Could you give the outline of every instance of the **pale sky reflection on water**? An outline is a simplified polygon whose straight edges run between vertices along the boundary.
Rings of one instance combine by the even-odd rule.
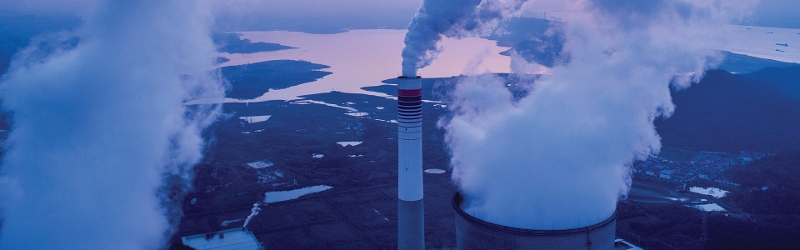
[[[353,30],[348,32],[335,34],[313,34],[283,31],[253,32],[242,32],[242,39],[249,39],[253,42],[267,42],[276,43],[298,48],[289,50],[244,54],[234,54],[222,53],[218,54],[231,60],[219,66],[223,67],[272,60],[301,60],[331,66],[322,70],[333,73],[316,81],[280,90],[271,90],[260,97],[248,100],[227,99],[223,102],[260,102],[274,100],[292,100],[304,95],[334,91],[384,96],[385,94],[361,90],[360,87],[380,85],[382,80],[401,75],[401,53],[406,30],[370,29],[372,30]],[[495,41],[479,38],[445,39],[439,45],[444,49],[433,64],[419,71],[422,77],[448,77],[462,74],[501,73],[510,72],[510,58],[499,53],[508,49],[497,46]]]

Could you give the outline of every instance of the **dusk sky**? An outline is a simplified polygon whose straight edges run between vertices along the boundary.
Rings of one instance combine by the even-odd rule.
[[[790,0],[292,0],[210,0],[188,1],[136,0],[7,0],[0,2],[0,249],[201,249],[212,246],[246,245],[253,249],[481,249],[542,247],[561,250],[567,245],[612,250],[617,240],[648,249],[797,249],[800,232],[800,168],[800,7],[800,1]]]
[[[218,24],[224,27],[251,27],[266,26],[268,22],[277,23],[269,27],[284,25],[288,27],[294,27],[290,22],[310,22],[306,24],[300,24],[300,27],[318,27],[323,20],[346,27],[350,26],[360,28],[378,28],[382,27],[395,28],[405,27],[408,23],[408,18],[414,14],[421,4],[419,0],[378,1],[358,0],[327,1],[323,0],[274,0],[268,1],[246,0],[206,0],[220,20]],[[7,0],[0,4],[0,14],[20,14],[27,13],[49,15],[85,15],[99,0],[68,0],[60,1],[38,0]],[[800,19],[795,10],[800,9],[800,2],[791,0],[763,0],[752,10],[752,14],[740,22],[743,24],[800,28]],[[524,11],[524,15],[537,15],[542,12],[560,12],[565,9],[564,4],[572,1],[530,1],[532,6]]]

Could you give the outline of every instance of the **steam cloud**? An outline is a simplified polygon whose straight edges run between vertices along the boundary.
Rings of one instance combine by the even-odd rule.
[[[402,75],[412,77],[417,76],[417,70],[431,64],[441,50],[437,45],[443,35],[449,37],[462,37],[472,35],[486,35],[493,31],[499,22],[515,14],[524,6],[527,0],[425,0],[410,24],[404,41],[405,47],[402,52],[403,61],[402,66]]]
[[[247,226],[251,220],[253,218],[259,214],[261,210],[260,206],[260,202],[255,202],[257,203],[254,203],[252,208],[251,209],[251,214],[247,216],[245,221],[244,222],[242,227],[246,228]]]
[[[660,151],[660,139],[653,125],[654,119],[669,117],[675,109],[670,96],[670,87],[683,89],[700,79],[705,69],[720,58],[712,49],[720,41],[713,35],[720,26],[743,15],[754,4],[749,1],[639,1],[585,0],[568,2],[569,11],[575,13],[563,26],[566,41],[563,48],[570,58],[568,63],[551,67],[549,73],[529,86],[530,94],[518,100],[505,88],[502,80],[489,75],[465,78],[455,88],[449,108],[454,116],[440,123],[446,130],[446,142],[452,153],[453,178],[468,202],[463,208],[468,213],[483,220],[514,227],[536,229],[571,229],[598,223],[613,215],[619,199],[624,199],[631,187],[630,163]],[[538,68],[515,65],[515,69]]]
[[[111,0],[98,3],[78,34],[80,41],[73,49],[59,50],[44,57],[33,48],[17,56],[0,87],[3,108],[13,114],[13,126],[8,139],[0,176],[0,207],[3,219],[0,234],[0,249],[162,249],[174,229],[166,203],[165,179],[189,182],[191,169],[201,158],[205,144],[200,132],[217,119],[220,110],[217,105],[187,107],[182,104],[191,99],[224,97],[224,87],[215,74],[211,74],[215,52],[208,30],[210,16],[201,1]]]

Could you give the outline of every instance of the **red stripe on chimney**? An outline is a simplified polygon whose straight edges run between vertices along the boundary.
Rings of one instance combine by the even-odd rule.
[[[413,89],[409,90],[403,89],[398,89],[398,96],[401,97],[410,97],[421,96],[421,89]]]

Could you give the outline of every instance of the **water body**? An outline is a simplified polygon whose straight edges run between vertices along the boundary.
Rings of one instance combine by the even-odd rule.
[[[296,199],[302,196],[315,193],[324,191],[333,188],[333,187],[325,185],[319,185],[315,186],[306,187],[287,191],[280,191],[266,192],[264,202],[269,203],[273,203],[291,200]]]
[[[260,102],[274,100],[290,100],[299,99],[304,95],[334,91],[384,96],[385,94],[362,90],[361,87],[380,85],[383,80],[401,75],[401,53],[406,30],[371,29],[369,30],[355,30],[334,34],[311,34],[299,32],[278,31],[258,32],[242,32],[242,38],[257,42],[276,43],[297,48],[285,50],[244,54],[219,53],[220,56],[231,60],[219,65],[221,67],[239,65],[272,60],[301,60],[331,66],[326,70],[334,73],[316,81],[278,90],[272,90],[257,98],[246,100],[227,99],[223,102]],[[444,49],[433,64],[419,72],[422,77],[448,77],[462,74],[499,73],[509,73],[510,58],[499,54],[507,48],[497,46],[495,41],[481,38],[467,38],[459,40],[446,38],[440,44]]]
[[[731,25],[727,25],[722,30],[722,35],[725,39],[726,43],[720,50],[761,58],[790,63],[800,63],[800,29],[793,29],[766,27]]]
[[[390,98],[387,94],[363,90],[362,87],[382,85],[380,81],[401,75],[401,51],[406,30],[374,29],[365,29],[333,34],[311,34],[299,32],[279,31],[255,32],[241,32],[243,39],[249,39],[253,42],[275,43],[292,47],[292,49],[244,54],[220,52],[218,56],[231,59],[218,67],[241,65],[276,60],[293,60],[304,61],[331,66],[325,70],[333,73],[315,81],[277,90],[272,90],[258,97],[250,99],[196,100],[186,104],[227,102],[232,103],[259,102],[274,100],[292,100],[301,99],[305,95],[334,91],[372,95]],[[496,41],[480,38],[472,38],[456,39],[444,38],[440,44],[443,50],[432,65],[419,71],[420,75],[427,78],[438,77],[449,77],[463,74],[470,75],[485,73],[510,73],[510,58],[499,54],[509,48],[497,46]],[[720,29],[720,38],[727,42],[717,49],[750,56],[791,63],[800,63],[800,30],[750,26],[728,25]]]

